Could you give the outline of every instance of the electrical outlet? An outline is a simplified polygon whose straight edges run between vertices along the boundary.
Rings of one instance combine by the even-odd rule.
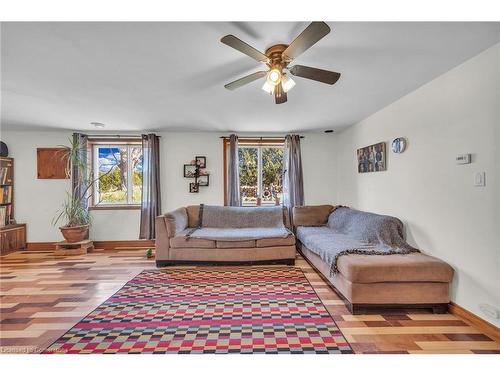
[[[475,172],[474,175],[474,186],[479,187],[484,187],[485,185],[485,172]]]
[[[480,304],[479,303],[479,307],[482,312],[487,316],[494,319],[500,319],[500,310],[495,307],[491,305],[484,303]]]

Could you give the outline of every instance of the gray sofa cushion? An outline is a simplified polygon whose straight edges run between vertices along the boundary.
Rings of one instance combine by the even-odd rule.
[[[216,248],[216,241],[208,239],[191,238],[186,236],[189,230],[187,229],[180,232],[174,237],[170,239],[170,246],[173,248],[198,248],[211,249]]]
[[[356,239],[334,231],[328,227],[301,227],[303,226],[297,228],[296,235],[300,242],[308,248],[312,252],[316,254],[325,262],[330,265],[333,263],[338,253],[343,250],[354,248],[365,248],[369,249],[373,248],[370,244],[362,242]]]

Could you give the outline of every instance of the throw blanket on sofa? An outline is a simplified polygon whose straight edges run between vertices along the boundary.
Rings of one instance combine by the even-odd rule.
[[[343,255],[352,254],[377,255],[407,254],[420,251],[408,244],[404,238],[403,222],[394,217],[365,212],[339,206],[329,217],[327,227],[320,231],[309,230],[305,228],[299,228],[297,234],[302,243],[310,250],[318,254],[323,260],[331,265],[331,274],[338,273],[337,262],[339,257]]]
[[[214,228],[253,228],[260,227],[267,228],[271,227],[278,228],[284,228],[283,217],[283,210],[280,206],[264,207],[236,207],[222,206],[200,205],[200,226]]]
[[[228,207],[220,206],[200,205],[199,226],[189,233],[187,237],[229,241],[240,241],[266,238],[287,237],[292,233],[285,226],[283,220],[283,209],[280,207]]]
[[[254,228],[198,228],[187,237],[206,239],[218,241],[237,241],[256,240],[266,238],[287,238],[291,233],[285,228],[265,228],[258,227]]]

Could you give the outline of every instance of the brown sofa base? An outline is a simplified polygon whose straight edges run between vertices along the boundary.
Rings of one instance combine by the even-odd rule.
[[[253,265],[288,265],[292,266],[295,265],[295,259],[276,259],[272,260],[266,260],[244,261],[200,261],[178,260],[156,260],[156,266],[159,267],[173,266],[186,265],[208,265],[212,266],[223,265],[236,265],[240,266]]]
[[[350,304],[348,301],[344,300],[348,309],[353,315],[366,314],[370,313],[373,314],[379,311],[386,312],[384,311],[389,310],[396,309],[394,310],[409,309],[426,309],[431,310],[435,314],[444,314],[448,312],[448,303],[440,304],[393,304],[395,305],[387,304],[378,305],[376,304]]]
[[[322,261],[320,257],[308,249],[299,242],[298,249],[305,259],[318,273],[329,286],[342,298],[348,309],[352,314],[358,314],[373,313],[377,310],[404,309],[430,309],[435,313],[446,313],[448,310],[448,283],[424,282],[415,283],[413,282],[394,282],[372,283],[363,284],[361,283],[352,283],[339,274],[329,278],[329,271],[330,267]],[[419,295],[414,295],[411,300],[405,300],[405,290],[413,290],[418,289],[424,291]]]

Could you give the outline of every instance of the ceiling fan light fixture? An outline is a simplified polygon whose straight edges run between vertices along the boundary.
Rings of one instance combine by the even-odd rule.
[[[221,40],[222,43],[266,65],[266,69],[245,76],[223,86],[227,89],[233,90],[248,84],[260,78],[265,78],[265,82],[261,89],[274,97],[276,104],[282,104],[287,102],[287,93],[295,86],[295,82],[291,79],[291,75],[331,85],[335,84],[339,79],[341,74],[337,72],[300,65],[289,66],[291,62],[318,42],[328,34],[331,30],[329,26],[324,22],[312,22],[289,44],[276,44],[269,47],[263,53],[233,35],[226,35]]]
[[[286,93],[292,89],[296,84],[294,80],[287,75],[283,75],[281,82],[282,83],[283,91]]]
[[[267,80],[264,83],[263,87],[262,85],[262,90],[266,92],[271,95],[275,94],[274,93],[275,85],[273,85],[269,84]]]
[[[279,84],[282,78],[282,74],[280,70],[276,68],[274,68],[270,70],[267,76],[267,82],[271,85],[275,86]]]

